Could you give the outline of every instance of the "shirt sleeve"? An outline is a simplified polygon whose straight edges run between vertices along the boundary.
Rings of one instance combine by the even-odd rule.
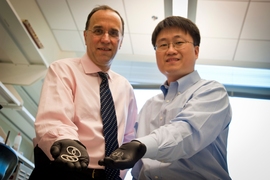
[[[36,134],[39,140],[38,145],[45,153],[51,160],[50,148],[55,141],[61,139],[66,138],[71,139],[78,140],[77,128],[72,121],[74,114],[74,108],[72,86],[72,77],[68,77],[71,73],[65,73],[67,70],[67,68],[62,67],[56,63],[53,63],[49,68],[43,84],[39,105],[38,113],[36,118],[35,123]]]
[[[123,143],[125,143],[130,142],[130,141],[135,139],[135,129],[134,125],[136,121],[137,113],[137,105],[135,95],[132,87],[129,84],[130,92],[130,101],[128,107],[127,122],[126,122],[124,138]]]
[[[231,118],[231,111],[228,97],[225,89],[221,84],[217,83],[210,83],[200,87],[190,96],[188,100],[183,106],[183,108],[175,109],[173,110],[177,110],[176,116],[170,120],[170,123],[166,124],[151,132],[149,135],[137,138],[138,140],[146,145],[147,151],[144,157],[154,159],[165,162],[172,162],[181,158],[189,158],[213,142],[217,137],[229,123]],[[150,105],[143,108],[141,116],[145,116]],[[140,121],[146,120],[141,117]]]

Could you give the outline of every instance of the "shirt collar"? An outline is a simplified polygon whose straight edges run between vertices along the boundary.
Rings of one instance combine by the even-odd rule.
[[[198,82],[201,78],[196,70],[191,73],[177,80],[178,84],[178,92],[182,93],[192,86],[194,84]]]
[[[82,66],[84,70],[85,74],[93,74],[97,75],[98,72],[102,71],[97,65],[93,63],[93,62],[89,57],[86,52],[82,57],[81,60]],[[104,72],[108,74],[108,78],[111,79],[112,77],[111,71],[110,69],[106,72]]]
[[[201,79],[201,78],[196,70],[191,73],[181,78],[176,81],[174,81],[178,83],[178,92],[182,93],[188,89],[190,87]],[[169,87],[167,84],[167,80],[163,85],[161,85],[160,89],[161,89],[164,95],[165,96],[166,96],[168,91]]]

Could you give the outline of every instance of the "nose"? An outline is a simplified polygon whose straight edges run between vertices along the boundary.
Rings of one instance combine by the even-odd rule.
[[[108,32],[104,32],[104,33],[101,38],[103,41],[109,41],[110,40],[110,36]]]
[[[173,43],[169,43],[168,45],[168,49],[172,48],[170,47],[174,48],[174,44]]]
[[[168,51],[172,51],[170,50],[176,51],[175,47],[173,43],[169,43],[168,46],[167,52]]]

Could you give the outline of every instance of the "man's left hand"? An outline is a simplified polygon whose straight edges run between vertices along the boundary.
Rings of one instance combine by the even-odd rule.
[[[122,169],[128,169],[133,167],[137,161],[143,157],[146,151],[146,146],[142,143],[136,140],[134,140],[132,141],[124,144],[117,149],[113,152],[111,154],[109,157],[106,157],[98,162],[100,166],[107,166],[111,168]]]

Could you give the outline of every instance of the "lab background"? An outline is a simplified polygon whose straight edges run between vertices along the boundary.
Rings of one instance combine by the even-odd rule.
[[[3,107],[0,111],[0,135],[4,140],[9,132],[8,144],[12,146],[15,136],[20,132],[22,136],[22,141],[18,154],[21,161],[30,172],[34,165],[33,148],[32,140],[35,136],[34,125],[43,79],[50,64],[57,59],[69,57],[81,57],[85,51],[83,32],[87,15],[96,5],[106,4],[118,10],[125,22],[125,29],[124,40],[121,48],[116,56],[111,69],[126,77],[135,89],[139,110],[147,99],[160,92],[159,87],[166,79],[158,70],[155,61],[155,53],[151,43],[151,33],[158,22],[168,16],[173,15],[179,15],[187,17],[197,24],[201,32],[201,43],[200,52],[196,67],[202,78],[216,80],[225,85],[229,95],[233,110],[233,117],[230,127],[228,146],[228,165],[232,179],[239,180],[268,179],[269,145],[267,138],[270,134],[269,128],[270,111],[270,0],[135,0],[6,0],[0,0],[0,103]],[[127,174],[126,180],[130,179],[130,174]]]

